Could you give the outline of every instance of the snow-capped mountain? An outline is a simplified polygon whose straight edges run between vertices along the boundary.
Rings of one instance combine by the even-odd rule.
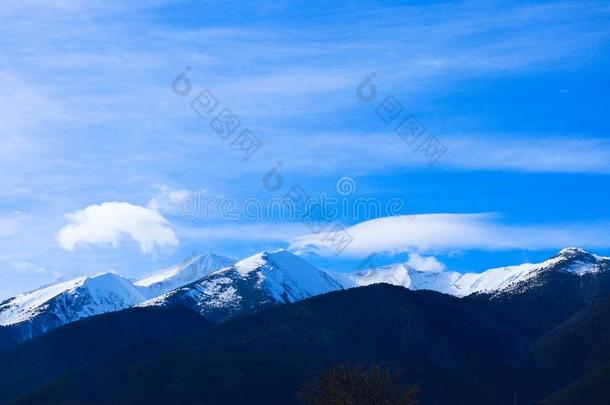
[[[0,326],[13,328],[20,339],[26,339],[62,325],[79,319],[98,314],[125,309],[143,301],[147,298],[128,280],[114,273],[105,273],[94,276],[78,278],[47,286],[37,290],[19,295],[0,303]]]
[[[235,260],[210,253],[205,253],[189,259],[175,266],[161,270],[139,280],[134,283],[114,273],[106,273],[94,276],[63,280],[17,296],[0,303],[0,327],[11,328],[11,334],[19,340],[30,338],[70,322],[90,316],[125,309],[195,281],[212,272],[233,264]]]
[[[140,304],[140,306],[159,305],[159,306],[182,305],[195,309],[210,319],[215,320],[225,319],[237,313],[250,311],[271,305],[292,302],[343,288],[341,284],[328,274],[299,257],[285,250],[272,252],[263,252],[242,260],[230,267],[214,272],[193,283]]]
[[[385,283],[400,286],[414,290],[431,290],[445,293],[455,295],[450,287],[455,283],[461,274],[454,272],[443,272],[421,271],[416,270],[405,264],[392,264],[379,267],[351,273],[331,273],[333,277],[339,281],[345,288],[349,288],[365,286],[374,284]]]
[[[205,253],[190,258],[179,264],[162,270],[137,280],[134,284],[142,289],[141,290],[148,298],[152,298],[191,283],[217,270],[233,265],[237,260],[210,253]]]
[[[108,273],[59,282],[15,297],[0,303],[0,332],[10,335],[12,340],[27,339],[67,323],[93,315],[120,310],[133,306],[165,306],[182,305],[196,310],[212,321],[221,321],[239,313],[250,312],[267,306],[293,302],[331,291],[380,283],[398,285],[414,290],[431,290],[462,297],[477,293],[485,293],[497,296],[522,292],[540,285],[558,285],[552,280],[561,279],[560,283],[572,285],[583,277],[591,275],[600,283],[591,284],[590,290],[610,291],[610,258],[601,257],[576,248],[567,248],[542,263],[533,264],[529,263],[492,269],[479,273],[418,271],[405,264],[394,264],[352,273],[332,273],[323,271],[301,258],[285,250],[259,253],[236,263],[231,259],[208,253],[194,257],[180,264],[145,277],[134,283],[113,273]]]
[[[396,264],[350,273],[333,273],[332,275],[346,288],[362,286],[379,283],[385,283],[402,286],[414,290],[431,290],[462,297],[475,293],[501,293],[518,287],[524,282],[532,279],[546,271],[558,271],[581,276],[585,274],[596,273],[610,269],[610,258],[598,256],[577,248],[566,248],[551,258],[541,263],[527,263],[519,265],[490,269],[480,273],[470,273],[418,271],[404,264]]]

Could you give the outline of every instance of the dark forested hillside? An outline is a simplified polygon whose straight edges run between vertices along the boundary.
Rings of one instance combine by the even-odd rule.
[[[51,380],[67,372],[91,365],[117,352],[123,351],[125,355],[120,357],[120,361],[129,362],[132,356],[158,352],[172,339],[184,335],[205,330],[211,324],[193,311],[182,308],[170,308],[164,309],[151,307],[149,308],[134,308],[118,312],[101,315],[66,325],[18,346],[12,350],[0,352],[1,373],[0,378],[0,400],[5,399]]]
[[[546,271],[541,273],[536,277],[518,284],[515,289],[493,294],[475,294],[464,299],[475,301],[487,308],[491,316],[500,321],[508,327],[532,339],[539,338],[570,317],[590,306],[593,302],[610,296],[610,271],[592,274],[578,275],[572,273],[557,271]]]
[[[413,291],[387,285],[386,284],[327,294],[294,304],[275,307],[250,316],[234,319],[195,337],[178,341],[153,356],[144,356],[131,362],[105,361],[87,370],[73,373],[32,394],[29,400],[77,400],[104,403],[126,401],[130,403],[187,402],[219,403],[229,401],[244,403],[295,402],[297,390],[304,379],[336,363],[377,364],[390,365],[402,370],[402,378],[406,383],[420,385],[422,403],[480,403],[501,402],[513,397],[516,388],[523,396],[533,396],[530,382],[536,381],[536,388],[547,384],[530,362],[526,341],[478,308],[476,303],[429,291]]]
[[[299,387],[318,373],[338,364],[388,366],[401,371],[401,384],[419,387],[421,404],[512,404],[516,395],[520,403],[532,403],[559,391],[571,382],[578,383],[571,392],[586,384],[603,380],[604,375],[580,373],[597,372],[597,365],[589,361],[606,336],[599,325],[608,315],[608,305],[596,300],[592,306],[581,300],[575,304],[571,294],[563,306],[559,294],[551,296],[548,308],[560,308],[543,321],[544,311],[527,306],[539,304],[545,295],[544,289],[529,289],[501,299],[481,296],[462,299],[430,291],[412,291],[399,287],[382,284],[325,294],[301,302],[269,308],[254,314],[241,316],[217,325],[207,325],[199,315],[188,312],[162,315],[170,308],[157,308],[149,315],[168,318],[133,326],[137,329],[166,328],[154,340],[131,333],[124,320],[133,318],[132,310],[96,317],[66,326],[23,345],[11,355],[2,382],[4,399],[15,393],[19,403],[65,402],[109,403],[297,403]],[[599,338],[587,351],[577,341],[579,334],[598,334]],[[562,376],[566,346],[577,346],[567,353],[565,359],[573,373]],[[511,304],[519,308],[508,321],[505,317]],[[549,329],[531,329],[537,319]],[[582,364],[573,364],[582,353],[587,354]],[[197,319],[201,329],[185,327]],[[86,361],[65,360],[75,356],[85,356]],[[14,386],[21,387],[18,392],[5,391]],[[97,355],[87,354],[90,346]],[[80,342],[75,351],[72,346]]]

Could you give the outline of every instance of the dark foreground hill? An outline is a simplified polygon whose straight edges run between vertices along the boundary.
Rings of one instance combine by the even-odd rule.
[[[602,368],[586,375],[575,382],[561,389],[547,398],[541,403],[552,405],[592,404],[610,404],[610,366],[607,365]]]
[[[400,287],[378,285],[330,293],[292,304],[278,306],[216,325],[209,325],[196,314],[188,312],[166,315],[172,308],[154,308],[153,317],[166,317],[134,327],[137,331],[159,328],[166,331],[151,339],[150,332],[126,333],[124,319],[137,319],[146,313],[136,309],[95,317],[68,325],[21,346],[12,353],[0,381],[3,398],[18,397],[16,403],[249,403],[296,403],[298,389],[304,381],[336,364],[383,365],[402,370],[401,383],[419,386],[421,404],[500,404],[529,403],[548,397],[555,403],[566,403],[594,389],[604,391],[599,385],[607,381],[605,340],[609,330],[599,324],[610,316],[610,305],[598,296],[590,303],[580,300],[581,294],[568,295],[569,302],[561,304],[561,293],[544,299],[550,284],[540,284],[501,298],[480,296],[463,299],[428,291],[410,291]],[[547,314],[526,304],[538,305],[546,300],[557,313]],[[547,330],[531,329],[536,317],[544,317]],[[587,404],[605,403],[594,397]],[[195,328],[187,327],[197,320],[202,322]],[[603,360],[595,363],[597,353]],[[20,387],[11,392],[8,387]]]
[[[63,326],[17,347],[0,353],[0,404],[3,400],[51,380],[65,373],[78,369],[92,366],[118,352],[124,353],[116,359],[127,363],[133,358],[140,357],[161,351],[176,337],[202,331],[208,328],[210,323],[193,311],[179,307],[162,309],[152,308],[134,308],[118,312],[100,315]]]
[[[553,375],[558,384],[564,387],[550,397],[546,402],[553,404],[588,403],[610,403],[610,297],[596,302],[559,326],[533,344],[532,349],[538,363],[545,369],[545,373]]]
[[[142,351],[139,344],[114,352],[96,364],[67,373],[31,386],[34,391],[22,399],[27,402],[79,401],[95,403],[294,403],[300,384],[310,376],[337,363],[374,364],[388,365],[402,370],[403,382],[420,386],[422,403],[500,403],[510,401],[516,390],[526,398],[538,395],[531,388],[549,386],[532,362],[527,347],[528,342],[479,309],[477,303],[429,291],[413,291],[387,285],[375,286],[331,293],[293,304],[280,306],[224,323],[192,337],[180,339],[154,352]],[[67,332],[61,327],[57,332],[68,333],[71,341],[80,339],[79,322]],[[31,344],[45,345],[50,334],[20,348],[24,357]],[[61,360],[61,347],[69,357],[69,348],[57,344],[60,349],[53,361]],[[88,320],[94,325],[100,317]]]

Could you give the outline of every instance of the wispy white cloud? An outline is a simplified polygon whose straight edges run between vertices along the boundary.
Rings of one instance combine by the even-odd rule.
[[[15,269],[19,273],[25,273],[44,274],[48,274],[49,272],[47,268],[37,266],[29,262],[24,261],[20,262],[10,262],[11,267]],[[55,273],[56,278],[60,274]]]
[[[442,138],[448,149],[443,158],[442,165],[459,169],[476,170],[499,170],[512,171],[560,173],[610,173],[610,140],[605,138],[571,137],[528,137],[520,135],[508,135],[502,136],[457,136]]]
[[[378,71],[379,90],[390,89],[423,106],[445,89],[468,78],[487,78],[591,64],[592,56],[608,41],[608,7],[594,3],[550,2],[540,5],[515,5],[502,10],[479,2],[350,10],[333,3],[322,18],[299,18],[286,21],[280,12],[294,9],[288,2],[275,2],[269,10],[255,2],[237,7],[216,2],[195,1],[177,5],[160,0],[131,2],[92,0],[7,0],[0,6],[0,111],[0,193],[5,197],[0,212],[24,211],[30,219],[27,229],[11,221],[11,234],[2,240],[2,268],[11,269],[9,263],[32,260],[39,268],[79,270],[73,259],[78,254],[93,267],[112,262],[113,267],[140,268],[130,254],[95,256],[85,248],[67,255],[53,241],[64,214],[95,201],[131,201],[144,208],[150,198],[150,184],[160,183],[245,193],[277,159],[284,161],[287,182],[307,176],[370,173],[378,174],[386,169],[426,167],[426,160],[409,149],[392,133],[366,134],[370,120],[359,121],[362,105],[354,96],[355,87],[370,71]],[[479,135],[439,134],[426,122],[428,129],[446,143],[448,151],[437,167],[461,170],[515,170],[531,172],[607,173],[608,145],[603,139],[591,138],[570,141],[566,136],[542,138],[527,134]],[[207,87],[264,141],[265,153],[244,165],[188,106],[190,100],[173,97],[169,88],[172,78],[186,66],[193,66],[192,79],[196,89]],[[211,227],[193,233],[202,243],[218,236],[230,240],[263,238],[284,240],[300,233],[269,226],[257,228]],[[172,198],[169,193],[150,203],[163,214],[171,211]],[[195,6],[207,11],[206,18],[196,22],[190,17]],[[315,135],[331,127],[338,132]],[[186,9],[190,16],[182,21]]]
[[[44,126],[57,121],[66,115],[60,103],[55,99],[37,88],[23,78],[8,71],[0,69],[0,87],[7,90],[0,98],[0,110],[4,113],[0,114],[0,140],[3,146],[0,152],[1,162],[8,162],[12,164],[27,155],[31,156],[42,149],[44,141],[31,136],[41,130]]]
[[[610,140],[606,138],[559,136],[549,136],[514,134],[435,134],[436,138],[446,147],[446,151],[435,164],[435,167],[460,170],[493,170],[544,173],[593,173],[606,174],[610,173]],[[419,142],[409,145],[404,142],[388,127],[387,133],[314,133],[290,139],[279,140],[268,147],[268,152],[291,163],[285,169],[299,171],[307,170],[311,173],[328,171],[330,167],[337,171],[349,171],[355,173],[369,173],[387,169],[428,167],[429,159],[422,151],[418,151],[417,146],[429,135],[423,134]]]
[[[27,215],[22,212],[17,211],[10,213],[0,215],[0,238],[8,238],[12,237],[17,234],[24,229]]]
[[[157,194],[148,203],[148,207],[152,210],[173,215],[178,215],[180,207],[184,200],[188,198],[191,194],[191,192],[185,189],[176,189],[164,184],[154,184],[153,187],[157,190]]]
[[[265,242],[279,242],[283,244],[288,240],[301,234],[306,228],[303,224],[297,223],[268,223],[246,224],[240,224],[226,225],[218,224],[194,227],[195,226],[178,228],[178,232],[181,238],[199,242],[208,241]]]
[[[125,179],[122,173],[129,172],[127,190],[163,179],[159,163],[171,163],[180,177],[213,173],[211,182],[234,178],[249,170],[261,172],[258,166],[215,168],[224,163],[231,151],[216,139],[206,123],[198,119],[183,100],[176,100],[169,90],[169,82],[184,66],[191,65],[195,88],[208,87],[264,140],[267,156],[292,162],[290,167],[308,174],[312,168],[333,165],[337,170],[385,167],[426,167],[426,160],[406,149],[390,132],[378,137],[357,134],[318,136],[293,128],[314,115],[350,111],[359,105],[353,94],[357,83],[372,70],[379,70],[380,85],[424,98],[440,84],[462,81],[466,74],[479,75],[533,68],[562,68],[557,62],[566,59],[578,64],[578,55],[603,44],[609,33],[599,25],[583,24],[589,16],[607,12],[592,4],[584,6],[569,2],[511,7],[498,14],[478,4],[383,8],[354,12],[346,26],[330,24],[322,27],[277,25],[270,28],[237,24],[194,25],[164,24],[164,17],[154,13],[161,1],[144,1],[134,5],[121,2],[48,1],[9,1],[0,17],[0,36],[15,40],[0,42],[0,61],[10,68],[1,87],[10,89],[0,101],[4,111],[5,127],[13,131],[32,121],[40,124],[27,130],[28,135],[10,139],[0,155],[21,162],[36,160],[38,165],[16,169],[0,162],[0,184],[6,190],[19,188],[14,179],[27,172],[31,188],[42,194],[59,179],[69,193],[76,194],[92,187],[80,177],[95,178],[100,188],[121,187],[111,179]],[[457,137],[438,135],[450,150],[439,166],[471,170],[492,169],[555,172],[606,172],[607,144],[595,139],[578,143],[548,138],[549,143],[522,136],[516,142],[482,136]],[[123,24],[120,15],[138,15],[146,11],[148,17]],[[471,160],[471,150],[481,157]]]
[[[446,253],[458,250],[469,250],[552,249],[575,245],[590,249],[610,247],[610,221],[594,223],[510,224],[502,223],[497,215],[487,214],[424,214],[420,215],[384,217],[363,222],[346,228],[346,232],[354,239],[342,253],[348,256],[363,257],[374,252],[403,252]],[[332,244],[335,239],[326,233],[296,237],[292,241],[291,248],[298,251],[314,251],[328,255],[334,254],[335,248]]]
[[[119,245],[121,237],[125,235],[130,237],[139,243],[142,252],[149,253],[153,248],[158,247],[176,246],[179,241],[165,218],[157,212],[151,209],[122,202],[106,202],[99,205],[92,205],[65,216],[71,222],[59,231],[57,237],[61,247],[69,251],[74,250],[78,245],[91,244],[111,244],[115,249]]]

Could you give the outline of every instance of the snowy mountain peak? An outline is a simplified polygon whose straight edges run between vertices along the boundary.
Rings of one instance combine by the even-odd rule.
[[[281,263],[288,263],[299,266],[300,265],[310,266],[312,265],[299,257],[284,249],[282,249],[275,251],[264,251],[241,260],[235,264],[235,268],[242,274],[246,274],[259,269],[264,266],[269,265],[269,266],[278,265]]]
[[[553,257],[558,257],[560,256],[569,259],[577,259],[575,258],[595,260],[596,256],[589,252],[583,249],[575,247],[569,247],[561,250]]]
[[[566,248],[561,250],[558,254],[545,262],[546,265],[551,264],[558,270],[577,274],[581,275],[589,273],[594,273],[606,270],[610,264],[610,258],[595,255],[580,248]]]
[[[578,248],[566,248],[544,262],[524,264],[490,269],[480,273],[461,273],[449,271],[419,271],[404,263],[393,264],[350,273],[328,273],[287,250],[265,251],[238,261],[209,253],[194,256],[176,266],[168,268],[138,280],[135,284],[112,272],[58,282],[17,296],[0,303],[0,326],[14,328],[19,339],[26,339],[67,323],[93,315],[120,310],[131,306],[170,305],[183,305],[198,311],[212,320],[224,320],[236,314],[256,310],[271,305],[296,301],[336,290],[380,283],[394,284],[414,290],[432,290],[461,297],[476,293],[486,293],[494,296],[517,293],[544,284],[544,280],[601,273],[610,270],[610,259],[592,254]]]
[[[346,288],[362,286],[379,283],[385,283],[402,286],[415,290],[425,289],[458,296],[465,296],[475,293],[496,293],[508,290],[547,271],[560,271],[580,275],[604,271],[610,268],[610,258],[597,256],[579,248],[567,248],[561,250],[558,254],[541,263],[526,263],[519,265],[489,269],[480,273],[461,273],[448,271],[440,272],[424,272],[415,270],[404,264],[394,264],[352,273],[336,273],[332,275]]]
[[[236,260],[208,252],[202,254],[196,255],[175,266],[163,269],[137,280],[134,284],[139,287],[150,298],[160,295],[172,290],[191,283],[213,272],[230,266],[234,264]]]
[[[433,271],[419,271],[410,267],[406,264],[393,264],[360,271],[352,273],[333,273],[332,275],[346,288],[365,286],[373,284],[384,283],[401,286],[414,290],[432,290],[449,294],[460,295],[458,290],[454,285],[461,274],[455,272]]]
[[[274,304],[292,302],[344,288],[339,282],[329,275],[303,259],[285,250],[262,252],[241,260],[234,265],[212,273],[193,283],[167,293],[161,296],[142,303],[141,306],[157,305],[161,306],[176,305],[183,305],[197,310],[209,319],[222,320],[242,311],[250,311]]]
[[[569,260],[578,260],[584,262],[605,262],[610,261],[610,257],[606,257],[597,255],[583,249],[574,247],[569,247],[561,250],[555,257],[562,257]]]
[[[0,304],[0,326],[25,324],[22,334],[27,337],[81,318],[97,314],[119,310],[135,305],[144,300],[145,296],[132,285],[130,281],[112,272],[86,277],[81,277],[51,285],[40,289],[16,296]]]
[[[342,288],[340,284],[326,273],[300,257],[284,249],[270,252],[265,251],[254,255],[242,260],[235,264],[234,269],[243,277],[255,273],[259,282],[275,300],[280,301],[290,302]]]
[[[558,254],[563,255],[573,255],[580,254],[591,255],[589,252],[581,248],[575,247],[568,247],[561,249]]]
[[[352,273],[332,273],[332,276],[341,282],[346,287],[355,287],[379,283],[386,283],[408,287],[411,283],[409,275],[413,270],[405,264],[392,264],[375,268],[363,270]]]

